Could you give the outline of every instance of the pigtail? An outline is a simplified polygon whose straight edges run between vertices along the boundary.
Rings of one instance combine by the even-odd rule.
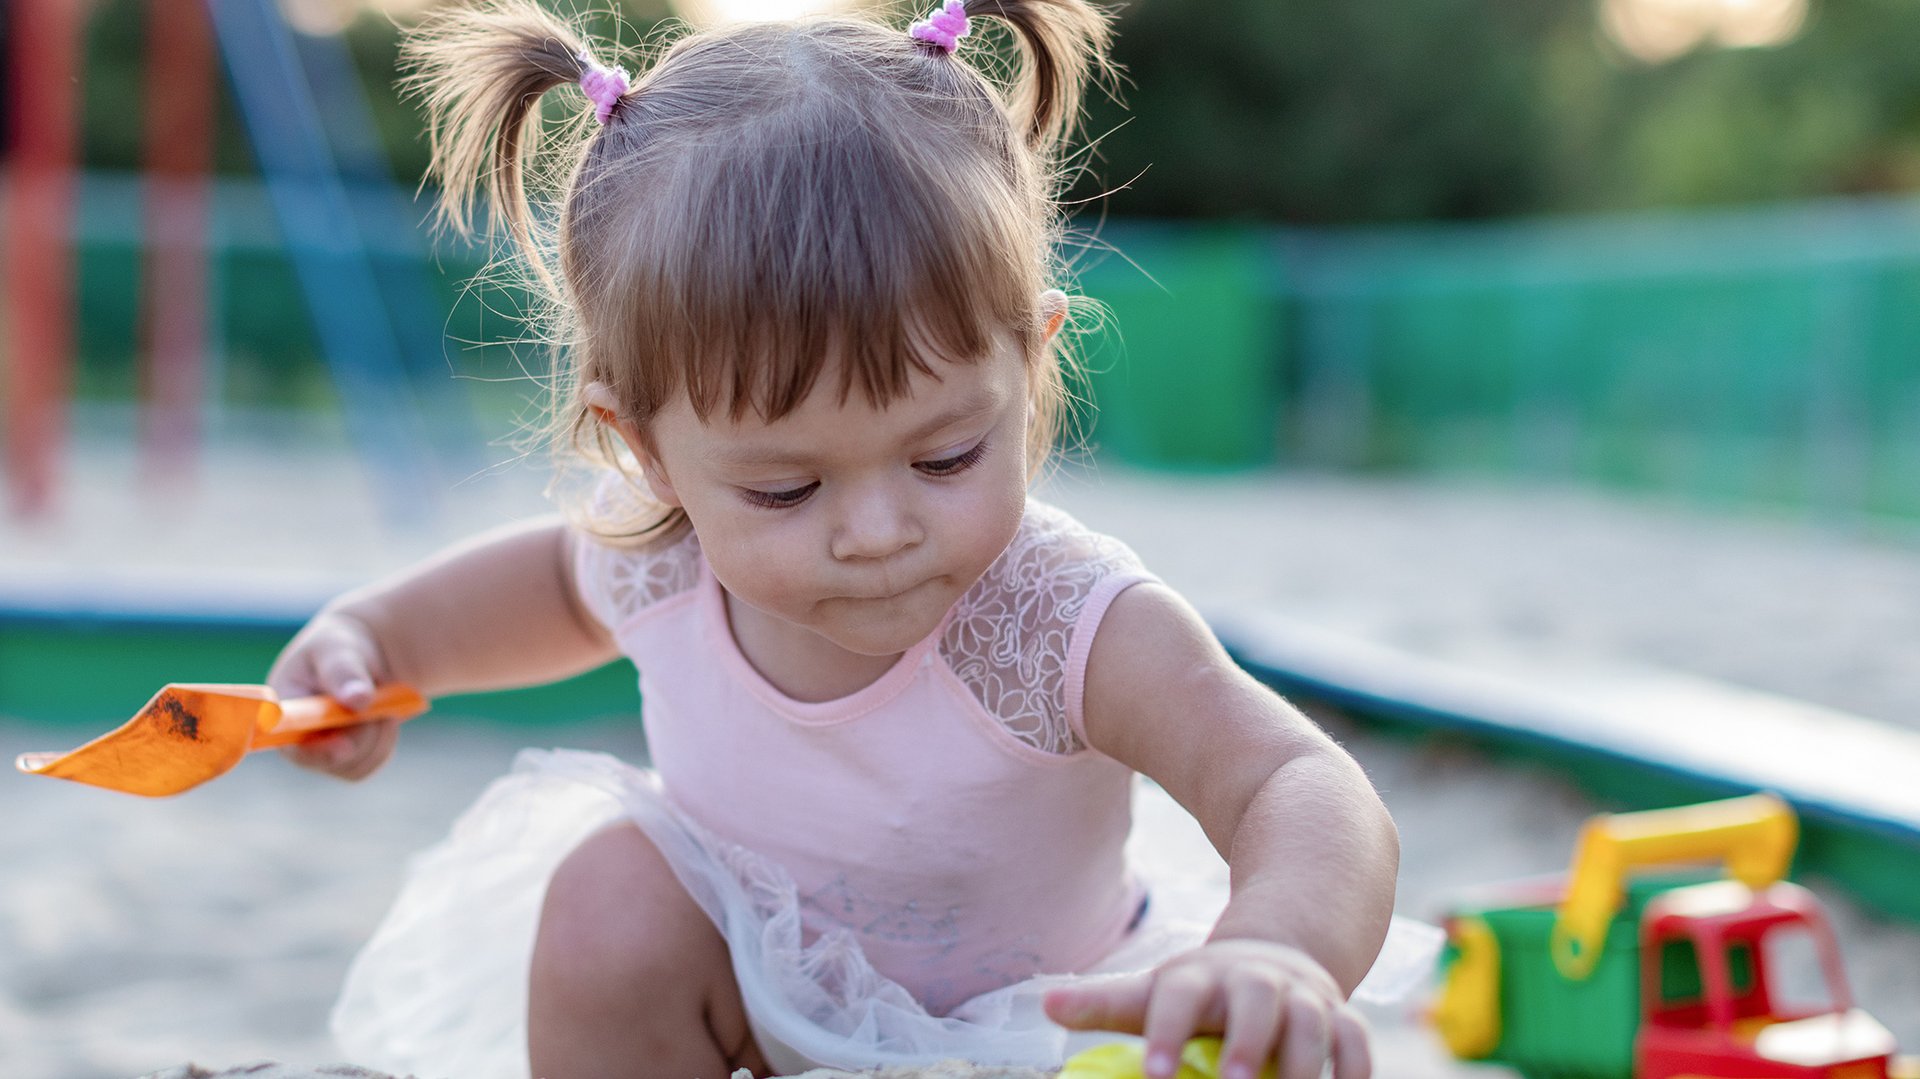
[[[430,16],[409,34],[403,46],[403,60],[412,69],[402,88],[423,101],[427,116],[430,151],[429,175],[440,184],[438,219],[463,235],[471,234],[475,194],[483,189],[496,213],[538,268],[544,263],[532,237],[532,216],[526,196],[526,168],[536,149],[539,131],[538,104],[545,92],[559,85],[579,82],[592,66],[583,37],[563,21],[527,0],[491,0],[476,6],[457,6]]]
[[[992,17],[1006,22],[1014,32],[1024,63],[1022,72],[1011,88],[1009,107],[1028,144],[1043,161],[1052,161],[1060,147],[1071,137],[1079,120],[1083,96],[1090,80],[1112,74],[1110,16],[1084,0],[966,0],[968,17]]]

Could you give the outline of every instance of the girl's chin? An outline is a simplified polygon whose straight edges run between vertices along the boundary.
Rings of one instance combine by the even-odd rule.
[[[930,617],[904,612],[889,612],[885,614],[864,616],[856,615],[843,620],[836,631],[825,635],[836,645],[855,654],[873,657],[897,656],[917,645],[939,626],[940,613]]]
[[[870,628],[838,634],[830,638],[835,644],[847,651],[859,655],[877,658],[896,656],[912,648],[933,631],[934,625],[929,625],[919,631],[903,630],[896,632],[876,631]]]

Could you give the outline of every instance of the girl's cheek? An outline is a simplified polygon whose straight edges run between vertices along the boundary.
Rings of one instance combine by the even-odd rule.
[[[797,529],[757,521],[758,526],[730,551],[735,566],[743,576],[753,581],[757,592],[784,597],[798,592],[809,573],[802,554],[808,543]],[[786,511],[766,511],[769,516]]]

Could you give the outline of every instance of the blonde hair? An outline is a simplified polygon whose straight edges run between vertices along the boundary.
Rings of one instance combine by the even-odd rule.
[[[408,36],[409,86],[425,100],[442,220],[467,234],[481,192],[512,239],[546,312],[546,334],[566,356],[554,366],[549,434],[557,457],[622,469],[619,441],[588,409],[581,387],[593,380],[610,387],[620,415],[644,433],[651,418],[683,391],[697,414],[776,420],[801,404],[827,369],[836,368],[842,400],[855,391],[884,408],[933,357],[973,363],[1010,330],[1028,360],[1034,421],[1029,451],[1036,472],[1054,444],[1067,406],[1063,351],[1046,335],[1038,299],[1055,277],[1060,167],[1089,80],[1107,71],[1108,18],[1084,0],[968,0],[968,17],[999,19],[1010,31],[1021,61],[999,78],[898,28],[854,16],[742,25],[683,35],[643,70],[600,127],[581,108],[557,156],[565,172],[543,214],[529,199],[530,178],[543,158],[539,100],[550,88],[577,83],[594,62],[587,42],[571,25],[525,0],[498,0],[434,14]],[[681,518],[654,505],[648,525],[625,521],[628,534],[674,530]]]

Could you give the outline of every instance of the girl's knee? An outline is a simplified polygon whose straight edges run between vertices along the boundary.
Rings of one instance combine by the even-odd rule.
[[[709,920],[684,889],[651,841],[633,824],[619,824],[596,832],[566,857],[549,881],[534,950],[535,980],[540,982],[543,967],[564,973],[567,980],[593,982],[595,989],[611,988],[607,980],[630,987],[656,973],[676,973],[685,980],[691,962],[704,952],[725,961],[725,946]]]
[[[606,1061],[651,1061],[634,1073],[682,1076],[725,1074],[746,1060],[759,1060],[740,1006],[725,942],[647,837],[630,823],[598,831],[567,856],[550,880],[535,940],[529,986],[528,1043],[537,1075],[604,1074]]]

